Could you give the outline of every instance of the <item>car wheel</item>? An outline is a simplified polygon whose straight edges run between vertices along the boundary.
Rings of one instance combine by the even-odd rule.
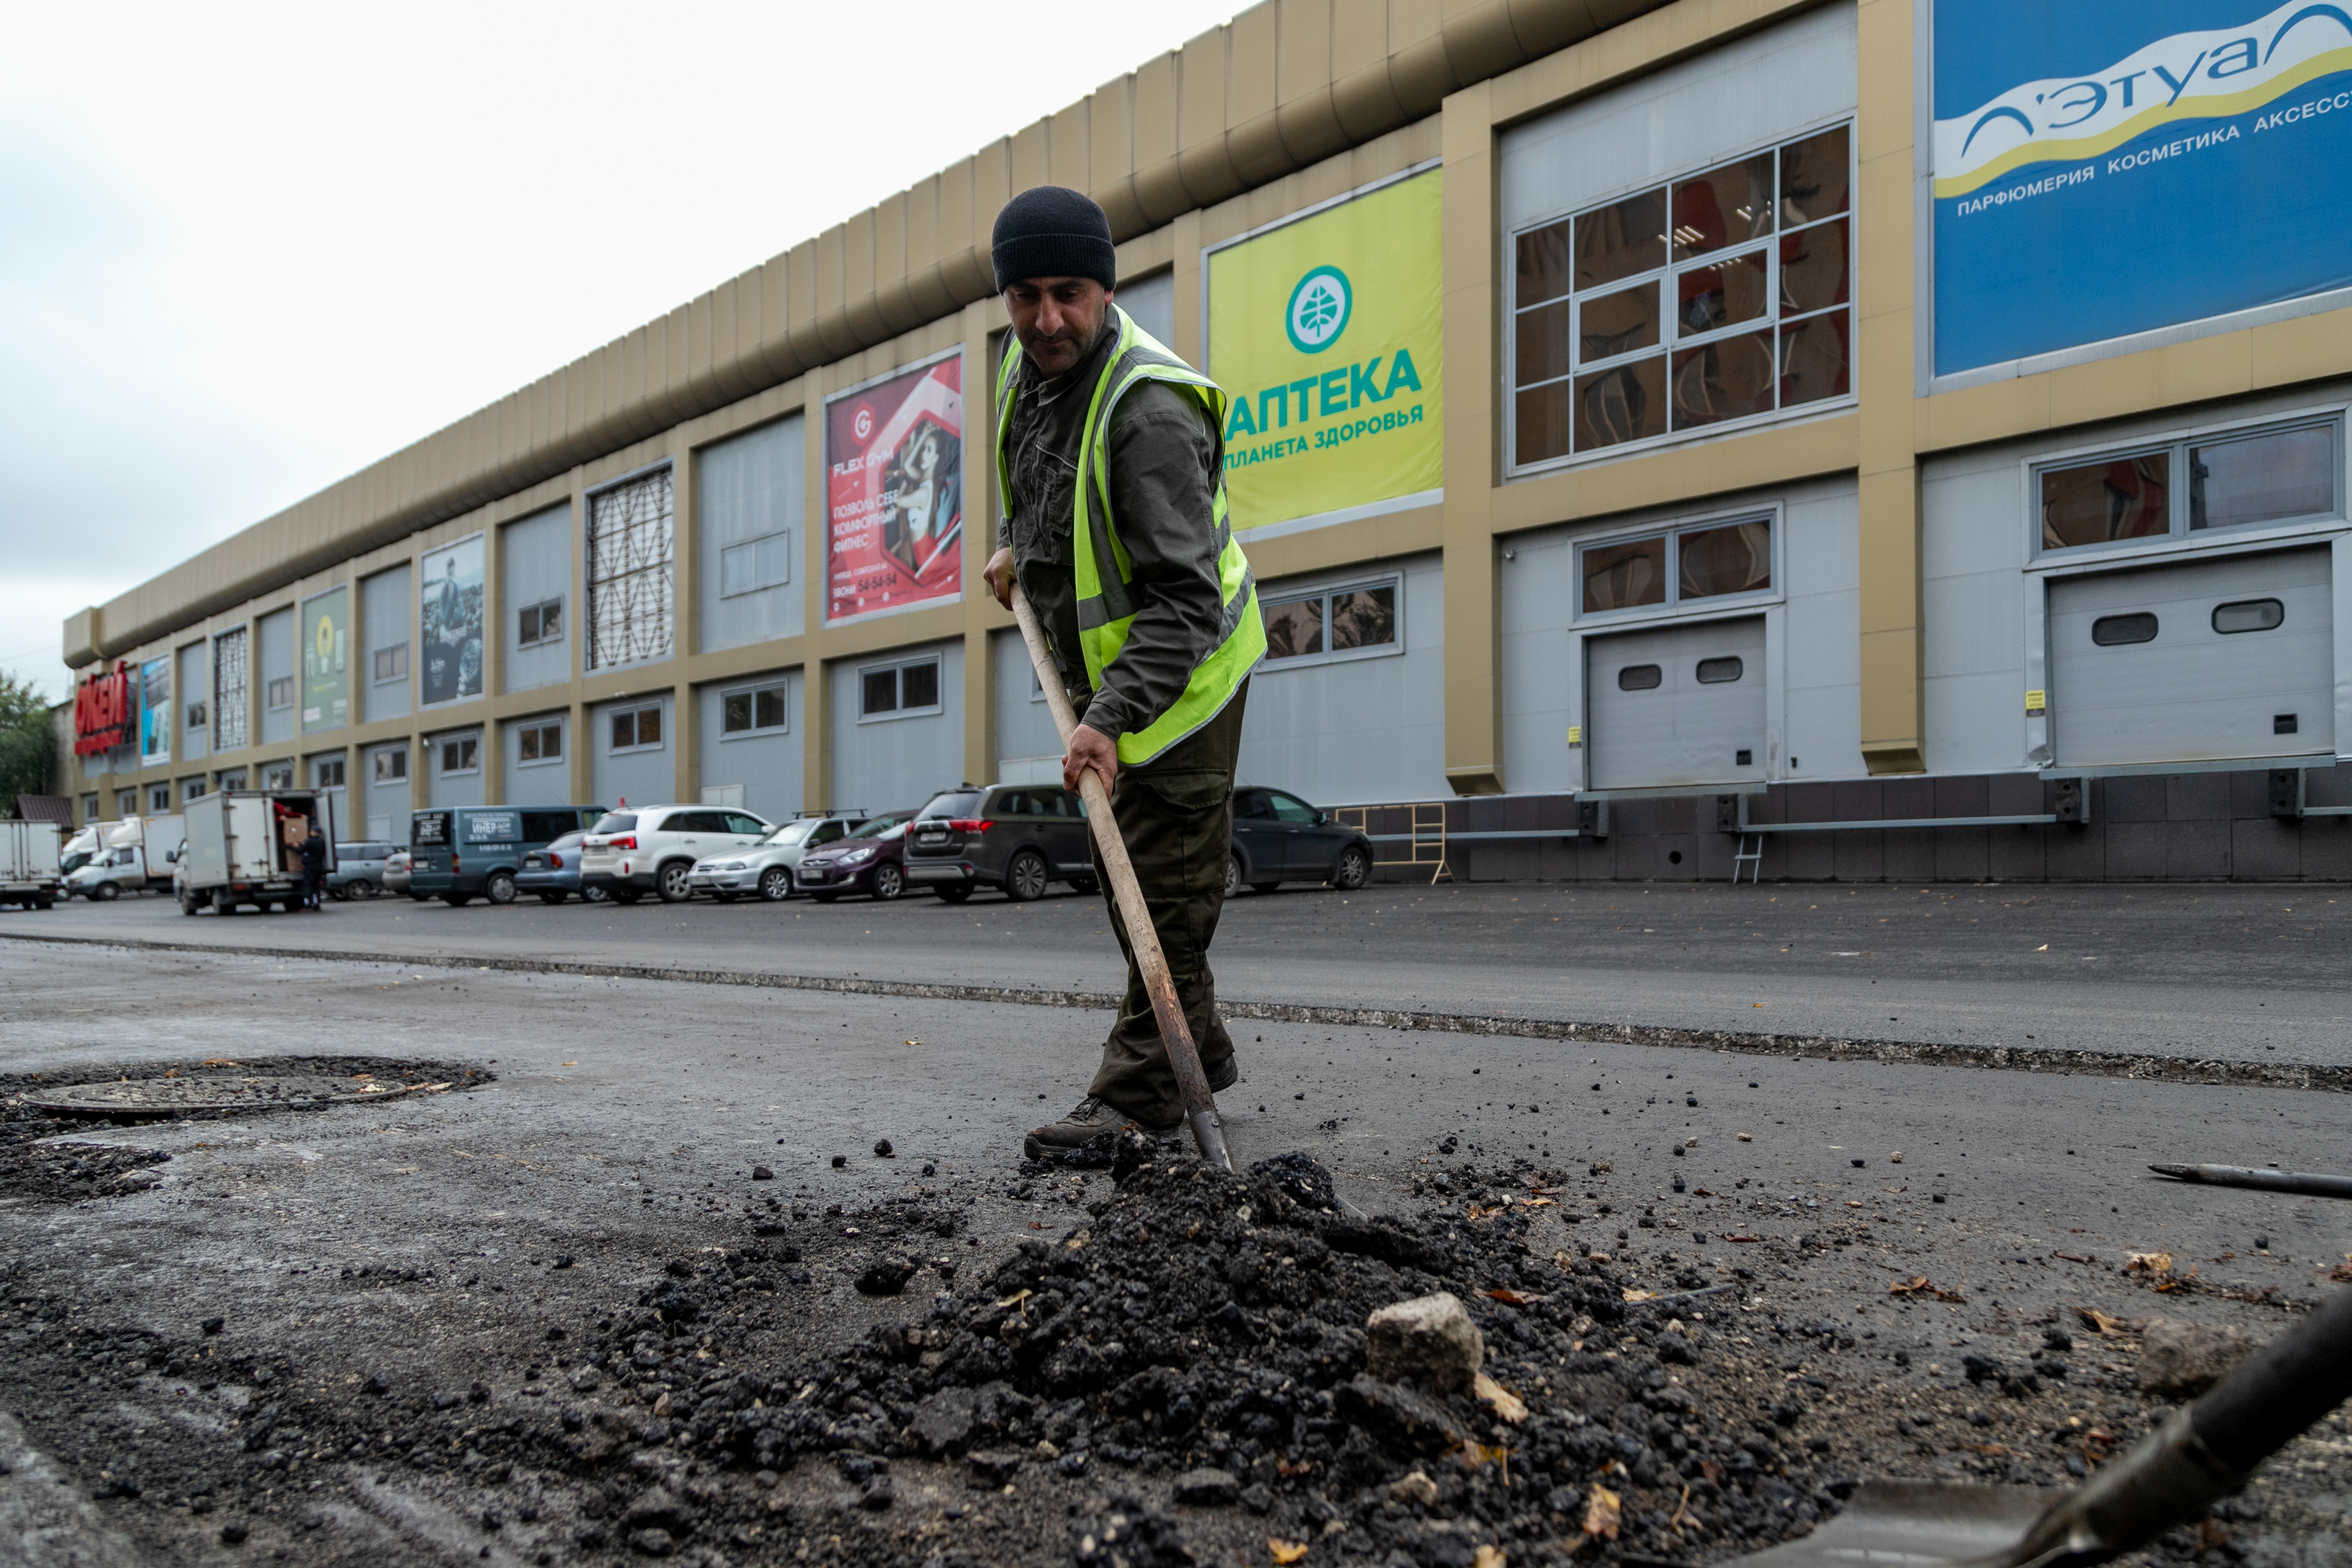
[[[1240,858],[1237,852],[1229,851],[1223,893],[1223,898],[1230,900],[1236,898],[1243,884],[1244,873]]]
[[[194,916],[201,907],[192,894],[183,893],[180,897],[179,900],[184,915],[191,917]]]
[[[960,904],[969,900],[973,890],[971,883],[942,885],[937,889],[937,896],[943,901],[952,904]]]
[[[486,880],[484,889],[488,900],[496,907],[512,903],[516,896],[516,886],[511,873],[501,870],[492,872]]]
[[[783,901],[791,897],[793,890],[793,880],[790,869],[783,866],[772,866],[763,869],[758,883],[759,897],[767,901]]]
[[[358,879],[346,885],[345,893],[348,898],[363,900],[371,900],[377,896],[379,889],[374,882],[366,879]]]
[[[225,917],[234,915],[238,911],[236,902],[224,891],[215,896],[214,908],[216,915]]]
[[[581,895],[585,902],[601,903],[610,901],[611,895],[608,889],[601,887],[583,888]]]
[[[1369,854],[1360,846],[1350,845],[1342,850],[1331,880],[1331,885],[1339,889],[1350,891],[1361,889],[1368,881],[1370,864]]]
[[[120,885],[110,882],[104,882],[97,885],[90,895],[93,900],[100,901],[112,901],[120,897]]]
[[[1016,901],[1033,901],[1045,896],[1050,879],[1049,868],[1043,857],[1034,850],[1024,850],[1015,854],[1007,868],[1004,889],[1007,897]]]
[[[563,903],[568,896],[567,889],[559,889],[541,890],[538,895],[543,904],[552,906]]]
[[[885,901],[895,900],[903,895],[906,884],[902,869],[894,863],[886,861],[873,868],[870,880],[870,889],[873,899]]]
[[[673,861],[663,866],[658,873],[656,891],[663,902],[677,903],[687,901],[692,897],[691,872],[689,862]]]
[[[639,901],[643,895],[641,889],[614,889],[610,895],[613,900],[625,906],[632,905]]]

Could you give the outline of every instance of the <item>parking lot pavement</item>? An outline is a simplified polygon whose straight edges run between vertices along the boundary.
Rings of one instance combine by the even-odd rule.
[[[2107,1052],[2331,1067],[2352,1066],[2352,994],[2341,984],[2341,957],[2352,934],[2352,889],[2317,885],[1768,887],[1515,884],[1247,893],[1228,904],[1214,955],[1225,1000],[1861,1040]],[[1123,982],[1100,899],[1061,891],[1030,905],[983,895],[958,907],[919,896],[895,902],[583,905],[449,908],[397,898],[331,905],[322,916],[184,917],[164,898],[0,913],[0,937],[47,934],[344,953],[660,967],[1110,994]]]
[[[0,1176],[0,1271],[24,1321],[6,1383],[22,1430],[15,1477],[0,1477],[0,1515],[128,1536],[158,1562],[202,1553],[224,1520],[253,1530],[251,1551],[393,1564],[452,1561],[485,1540],[484,1510],[506,1511],[501,1560],[572,1562],[591,1499],[551,1440],[511,1467],[478,1433],[522,1432],[577,1394],[575,1343],[657,1296],[665,1270],[748,1246],[771,1259],[761,1286],[792,1308],[773,1331],[706,1324],[732,1365],[778,1366],[920,1310],[850,1289],[878,1242],[856,1231],[899,1199],[958,1222],[909,1242],[926,1268],[908,1298],[926,1300],[943,1257],[982,1279],[1015,1240],[1083,1226],[1104,1176],[1015,1173],[1018,1131],[1076,1096],[1106,1019],[1070,1009],[219,953],[59,950],[0,942],[0,1089],[233,1059],[246,1072],[324,1048],[373,1058],[387,1079],[405,1062],[478,1066],[496,1077],[484,1087],[309,1113],[71,1131],[47,1152],[103,1143],[163,1152],[152,1187],[68,1201]],[[1881,1342],[1853,1353],[1949,1413],[1982,1398],[1958,1377],[1960,1356],[2021,1354],[2084,1304],[2120,1316],[2221,1314],[2267,1334],[2280,1320],[2263,1288],[2306,1299],[2346,1245],[2341,1205],[2154,1183],[2146,1163],[2181,1157],[2311,1168],[2340,1164],[2341,1096],[1882,1063],[1770,1060],[1704,1051],[1265,1023],[1242,1034],[1243,1084],[1223,1098],[1238,1162],[1303,1149],[1366,1209],[1399,1209],[1451,1159],[1546,1165],[1614,1208],[1541,1213],[1530,1246],[1607,1249],[1627,1268],[1755,1265],[1717,1315],[1727,1332],[1828,1316]],[[440,1396],[465,1415],[470,1386],[483,1405],[460,1436],[493,1451],[425,1463],[397,1439]],[[2136,1249],[2203,1261],[2202,1292],[2162,1299],[2117,1266]],[[1960,1304],[1888,1291],[1916,1274]],[[352,1452],[314,1450],[289,1411]],[[249,923],[272,934],[334,931],[323,921]],[[60,1513],[68,1495],[113,1500]],[[274,1390],[243,1368],[280,1367]],[[1067,1532],[1056,1501],[1045,1536]]]

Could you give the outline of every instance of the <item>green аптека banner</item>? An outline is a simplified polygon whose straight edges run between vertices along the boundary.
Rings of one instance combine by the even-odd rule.
[[[1441,172],[1431,171],[1368,193],[1208,256],[1209,371],[1232,399],[1224,434],[1224,475],[1236,531],[1380,505],[1438,490],[1443,481]]]

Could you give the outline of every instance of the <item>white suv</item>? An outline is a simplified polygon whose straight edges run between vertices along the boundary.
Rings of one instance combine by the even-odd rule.
[[[751,893],[770,901],[786,900],[795,891],[798,865],[805,853],[849,837],[867,819],[864,813],[804,816],[782,826],[749,848],[706,853],[690,869],[690,890],[710,892],[721,902]]]
[[[635,903],[647,891],[655,891],[666,902],[683,902],[692,896],[691,868],[704,855],[751,847],[770,833],[774,825],[742,809],[684,805],[664,805],[611,811],[596,822],[582,843],[582,889],[604,890],[620,903]]]

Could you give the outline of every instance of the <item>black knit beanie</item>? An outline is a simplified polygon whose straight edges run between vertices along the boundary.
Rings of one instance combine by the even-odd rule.
[[[992,236],[992,257],[998,291],[1020,280],[1050,277],[1086,277],[1099,281],[1107,290],[1116,286],[1115,250],[1106,214],[1093,200],[1076,190],[1045,184],[1016,195],[998,214]]]

